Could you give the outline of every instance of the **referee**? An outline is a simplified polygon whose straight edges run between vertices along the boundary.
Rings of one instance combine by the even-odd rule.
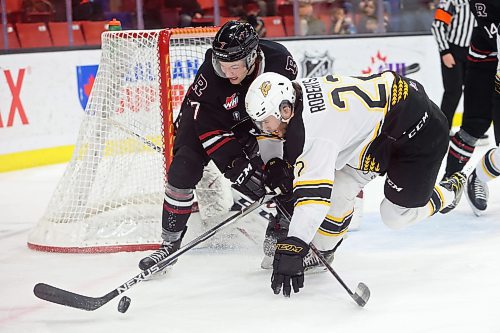
[[[444,90],[441,105],[441,109],[445,115],[448,121],[449,128],[451,131],[453,117],[461,97],[464,83],[468,51],[475,20],[470,8],[467,0],[440,0],[436,10],[431,29],[437,43],[441,58],[441,67]]]

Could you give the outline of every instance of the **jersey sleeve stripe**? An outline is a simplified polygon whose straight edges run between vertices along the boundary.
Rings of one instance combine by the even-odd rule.
[[[222,146],[228,142],[235,139],[233,138],[235,137],[227,137],[223,139],[216,144],[211,147],[210,149],[206,149],[205,145],[202,146],[205,148],[207,155],[211,155],[212,154]]]

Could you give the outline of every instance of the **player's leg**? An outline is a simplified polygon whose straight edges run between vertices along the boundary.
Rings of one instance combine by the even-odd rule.
[[[387,175],[384,191],[385,197],[381,204],[380,209],[382,220],[388,226],[395,229],[403,228],[416,223],[454,204],[461,195],[465,178],[455,179],[456,175],[445,183],[435,184],[442,160],[448,148],[448,128],[446,119],[437,106],[431,102],[426,105],[425,100],[416,100],[414,104],[415,110],[427,110],[429,117],[424,128],[410,139],[395,143]],[[456,188],[451,188],[448,183],[456,184]]]
[[[312,242],[330,264],[333,261],[334,253],[342,241],[349,227],[355,212],[355,203],[356,197],[366,184],[376,177],[378,174],[374,172],[364,172],[353,168],[347,165],[343,169],[335,171],[335,180],[331,197],[331,205],[326,217],[320,226],[314,237]],[[318,267],[323,268],[317,257],[310,252],[304,259],[305,271],[311,271]]]
[[[191,214],[194,197],[193,190],[195,186],[201,179],[205,162],[204,156],[185,145],[180,147],[175,151],[173,159],[168,172],[165,194],[162,213],[162,234],[161,232],[162,243],[159,250],[142,259],[139,264],[139,269],[146,270],[180,248],[181,242],[187,228],[186,225]]]
[[[474,213],[479,216],[486,210],[489,194],[487,182],[499,176],[500,174],[500,149],[495,148],[488,151],[482,158],[472,173],[468,177],[466,194],[467,194],[468,201]],[[500,53],[497,56],[497,65],[494,86],[493,109],[492,114],[496,145],[499,145],[500,141],[500,60]],[[500,49],[500,35],[497,35],[497,50]]]
[[[463,91],[463,85],[465,70],[465,63],[468,50],[467,48],[450,44],[452,54],[455,60],[455,65],[451,68],[446,67],[441,60],[441,68],[444,91],[441,104],[441,109],[448,121],[449,130],[452,126],[452,121]]]
[[[467,68],[464,89],[464,110],[461,128],[451,139],[447,160],[445,175],[447,177],[456,172],[461,171],[472,155],[478,140],[489,128],[492,120],[492,103],[496,65],[496,63],[479,63],[469,62]]]
[[[477,216],[479,216],[486,210],[489,196],[489,191],[487,182],[500,176],[500,150],[498,147],[490,150],[483,156],[474,170],[468,178],[467,185],[467,197],[472,209]]]

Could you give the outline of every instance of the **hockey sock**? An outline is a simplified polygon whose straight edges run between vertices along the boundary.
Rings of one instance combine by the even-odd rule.
[[[177,240],[185,228],[188,220],[191,214],[194,198],[193,189],[179,189],[167,183],[163,207],[162,218],[162,238],[168,241],[173,241],[177,234]]]
[[[450,176],[457,171],[461,171],[472,155],[476,145],[477,139],[461,129],[451,138],[447,159],[447,163],[446,167],[445,178]]]
[[[478,179],[483,182],[487,182],[499,176],[500,176],[500,149],[496,148],[492,148],[484,155],[476,167],[475,171]]]
[[[435,185],[434,189],[428,204],[431,210],[431,216],[438,212],[443,208],[448,206],[452,203],[455,198],[454,192],[447,189],[440,185]]]

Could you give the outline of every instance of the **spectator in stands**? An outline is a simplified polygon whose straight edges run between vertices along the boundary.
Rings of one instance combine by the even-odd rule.
[[[276,4],[276,0],[266,0],[265,2],[266,6],[266,10],[264,14],[264,12],[261,12],[261,15],[266,16],[275,16],[276,14],[277,5]]]
[[[192,18],[199,18],[203,17],[204,12],[201,7],[197,0],[165,0],[165,8],[181,8],[180,12],[179,27],[187,27],[192,26]]]
[[[159,29],[169,27],[177,26],[178,23],[165,25],[162,21],[162,12],[157,8],[161,8],[163,0],[143,0],[143,11],[144,29]],[[164,15],[169,15],[168,13]],[[174,20],[172,18],[172,23]]]
[[[72,4],[73,20],[77,21],[81,20],[85,20],[96,21],[104,20],[104,15],[101,3],[95,0],[72,0]]]
[[[244,6],[244,0],[225,0],[226,7],[228,11],[229,16],[234,17],[240,17],[244,15],[245,15]]]
[[[299,5],[300,30],[300,35],[302,36],[309,35],[326,35],[326,27],[323,21],[320,20],[314,13],[314,9],[310,1],[301,1]]]
[[[352,22],[351,18],[347,16],[346,9],[342,6],[335,6],[332,10],[331,19],[331,23],[329,33],[333,35],[348,34],[353,34],[357,32],[354,25]]]
[[[52,20],[55,13],[55,9],[53,4],[48,0],[23,0],[23,8],[26,22],[34,22],[47,20]]]
[[[394,27],[393,31],[404,32],[421,32],[425,31],[430,32],[433,19],[433,14],[435,9],[434,0],[391,0],[391,7],[396,7],[398,14],[396,12],[390,25]]]
[[[372,33],[379,32],[390,31],[389,22],[389,18],[387,13],[385,10],[384,13],[383,22],[384,26],[380,28],[378,27],[377,6],[377,2],[374,0],[361,0],[358,6],[360,13],[360,17],[357,23],[356,27],[357,33]]]
[[[246,14],[241,17],[240,21],[245,22],[249,22],[256,31],[260,37],[266,37],[266,30],[265,25],[260,15],[260,8],[256,0],[250,0],[245,3],[245,10]]]

